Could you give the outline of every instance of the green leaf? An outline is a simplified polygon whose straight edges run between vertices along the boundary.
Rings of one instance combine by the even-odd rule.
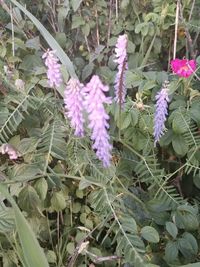
[[[185,232],[182,237],[184,237],[182,238],[188,241],[186,242],[189,242],[191,246],[192,250],[191,250],[194,255],[196,255],[198,252],[198,246],[196,238],[190,233],[186,232]]]
[[[196,175],[193,177],[193,181],[196,187],[200,189],[200,175]]]
[[[72,18],[72,24],[71,28],[74,29],[78,28],[83,25],[85,25],[85,21],[84,20],[81,16],[77,15],[74,15]]]
[[[184,115],[179,112],[177,112],[174,116],[172,124],[172,128],[175,133],[178,134],[182,134],[188,131],[188,129],[190,122],[190,117],[186,114]]]
[[[92,63],[87,64],[83,69],[82,72],[82,80],[84,80],[89,77],[92,73],[94,68],[94,64]]]
[[[130,112],[132,120],[131,121],[132,126],[136,126],[137,123],[139,118],[139,113],[138,109],[133,108],[133,110],[132,108]]]
[[[196,252],[195,252],[193,247],[191,243],[185,238],[183,237],[182,239],[181,237],[178,241],[178,248],[179,250],[185,258],[189,258],[190,260],[195,254],[196,256]]]
[[[66,247],[67,252],[72,255],[74,252],[75,248],[75,244],[73,242],[69,242]]]
[[[177,154],[177,155],[182,156],[186,155],[186,152],[187,154],[189,148],[188,145],[184,139],[182,135],[174,135],[172,139],[172,145],[174,149]]]
[[[66,203],[64,195],[62,192],[62,191],[58,192],[54,192],[52,197],[51,200],[51,204],[53,209],[58,212],[59,211],[63,210],[66,206]]]
[[[122,130],[127,129],[130,124],[132,120],[132,118],[131,113],[122,113],[121,115],[121,119],[120,117],[118,123],[117,121],[117,126]]]
[[[184,265],[179,266],[181,267],[200,267],[200,262],[198,262],[196,263]]]
[[[12,205],[13,206],[16,225],[17,230],[19,237],[24,258],[26,262],[26,266],[29,267],[49,267],[46,257],[37,240],[33,231],[28,223],[20,210],[14,200],[9,194],[6,187],[2,185],[0,185],[0,189],[1,193],[5,196]]]
[[[13,209],[12,208],[8,208],[3,205],[4,204],[0,204],[0,232],[3,233],[9,232],[14,230],[12,229],[15,229],[15,225]]]
[[[165,249],[165,258],[168,263],[172,263],[173,262],[177,259],[178,255],[178,247],[177,242],[170,241],[168,242],[167,243]]]
[[[175,239],[178,233],[178,230],[175,224],[171,222],[166,222],[166,229],[171,236]]]
[[[192,231],[197,230],[199,226],[199,222],[197,217],[198,216],[189,212],[186,211],[188,210],[183,211],[177,210],[174,215],[175,222],[178,228],[187,230],[188,231]]]
[[[71,2],[73,10],[75,11],[73,12],[76,12],[81,4],[82,0],[72,0]]]
[[[42,178],[38,180],[37,180],[34,186],[35,189],[41,200],[44,200],[45,199],[47,194],[48,186],[46,179]]]
[[[25,186],[20,192],[18,197],[18,201],[20,208],[24,210],[25,211],[29,212],[29,213],[35,210],[40,204],[40,200],[38,195],[36,191],[32,186],[28,185],[29,186]]]
[[[159,235],[155,228],[154,228],[150,226],[146,226],[141,229],[141,234],[144,239],[152,243],[158,243],[159,241]]]

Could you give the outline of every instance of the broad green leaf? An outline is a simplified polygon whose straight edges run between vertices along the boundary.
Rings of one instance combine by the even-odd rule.
[[[198,217],[196,215],[186,211],[179,211],[179,210],[175,212],[174,216],[175,222],[178,228],[187,230],[188,231],[193,231],[198,229],[199,225]]]
[[[45,178],[40,178],[42,179],[37,180],[34,186],[35,189],[41,200],[44,200],[45,199],[47,194],[48,186],[47,182]]]
[[[188,145],[184,139],[182,135],[174,135],[172,139],[172,145],[175,151],[179,156],[183,156],[187,154],[185,153],[187,153],[189,148]]]
[[[131,114],[129,113],[122,113],[121,115],[121,119],[120,117],[118,123],[117,121],[117,126],[122,130],[127,129],[130,124],[132,120]]]
[[[78,28],[83,25],[85,25],[85,21],[82,17],[78,15],[74,15],[72,18],[72,24],[71,28],[74,29]]]
[[[20,210],[14,200],[9,194],[6,187],[5,186],[1,184],[0,187],[0,191],[7,199],[12,205],[13,209],[14,209],[14,213],[17,231],[19,236],[24,258],[26,262],[26,266],[29,267],[49,267],[47,260],[43,251],[39,244],[33,231]]]
[[[71,1],[72,7],[75,13],[77,11],[82,1],[83,0],[73,0]]]
[[[35,211],[40,204],[40,200],[38,195],[36,191],[32,186],[28,185],[23,188],[19,194],[18,199],[18,201],[20,208],[29,213]]]
[[[165,249],[165,258],[168,263],[171,263],[177,259],[178,255],[178,247],[177,242],[176,242],[171,241],[167,242]]]
[[[134,234],[132,233],[137,234],[137,225],[135,220],[133,219],[135,218],[130,218],[130,216],[124,216],[124,217],[120,219],[120,221],[124,230],[124,231]]]
[[[71,242],[69,242],[66,247],[67,252],[72,255],[74,253],[75,247],[75,243]]]
[[[172,126],[173,131],[177,134],[182,134],[188,131],[190,122],[190,117],[187,115],[183,115],[179,112],[177,112],[174,117],[173,119]]]
[[[185,258],[190,258],[188,259],[192,258],[195,254],[196,256],[196,249],[195,251],[192,245],[187,239],[183,237],[184,238],[180,238],[178,241],[178,248],[179,250]]]
[[[150,226],[146,226],[141,229],[141,234],[144,239],[152,243],[158,243],[159,241],[159,235],[156,229]]]
[[[63,210],[66,206],[66,203],[64,195],[62,192],[62,191],[58,192],[54,192],[52,197],[51,200],[51,204],[53,209],[58,212],[59,211]]]
[[[175,224],[171,222],[166,222],[166,229],[171,236],[175,239],[178,233],[178,230]]]
[[[198,246],[196,238],[190,233],[186,232],[185,232],[182,237],[184,239],[188,241],[186,242],[189,242],[191,246],[192,250],[192,252],[195,256],[198,252]]]

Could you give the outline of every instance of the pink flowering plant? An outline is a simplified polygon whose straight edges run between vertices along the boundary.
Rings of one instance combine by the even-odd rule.
[[[189,77],[196,71],[196,62],[195,60],[181,59],[175,59],[171,61],[171,67],[173,72],[180,77],[188,78]]]
[[[0,266],[11,267],[74,267],[92,266],[107,267],[188,266],[195,267],[199,265],[200,238],[199,234],[200,202],[200,86],[199,70],[200,56],[199,27],[197,23],[199,19],[199,1],[107,1],[103,0],[67,1],[62,0],[48,1],[30,1],[2,0],[0,4],[1,21],[0,34],[0,175],[0,241],[1,245]]]

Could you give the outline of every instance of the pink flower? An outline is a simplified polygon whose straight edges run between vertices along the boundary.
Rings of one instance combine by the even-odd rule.
[[[109,127],[109,122],[108,124],[109,116],[104,108],[104,104],[111,104],[112,101],[111,98],[106,96],[105,93],[109,91],[109,86],[103,85],[100,79],[97,75],[93,75],[89,83],[85,86],[84,90],[86,94],[84,104],[86,110],[88,114],[89,124],[88,126],[92,131],[91,139],[94,141],[92,147],[96,152],[97,157],[103,162],[103,167],[109,167],[110,165],[112,145],[108,142],[110,138],[107,130]]]
[[[61,85],[62,81],[62,77],[60,67],[61,69],[61,64],[58,63],[59,59],[56,57],[55,53],[56,52],[49,49],[43,54],[42,58],[45,59],[45,64],[47,67],[47,77],[49,82],[49,86],[52,87],[58,87]]]
[[[19,156],[20,158],[20,154],[15,148],[15,147],[10,144],[6,143],[4,144],[2,144],[0,148],[0,153],[4,154],[8,154],[8,155],[11,160],[16,160]]]
[[[175,59],[171,61],[171,65],[173,72],[179,76],[179,77],[183,77],[187,78],[193,74],[196,69],[196,61],[194,60],[182,59]]]
[[[64,98],[65,108],[66,110],[65,115],[69,118],[71,125],[75,130],[75,135],[78,136],[82,137],[84,135],[84,131],[83,104],[83,94],[81,91],[83,87],[83,83],[82,85],[77,79],[71,78],[68,82],[66,88],[64,92]]]
[[[126,34],[122,35],[121,35],[118,37],[115,49],[115,58],[114,63],[115,61],[118,65],[118,71],[115,78],[115,82],[114,86],[115,90],[115,101],[120,104],[120,106],[124,104],[126,95],[125,76],[125,72],[128,68],[127,59],[127,50],[128,38]]]

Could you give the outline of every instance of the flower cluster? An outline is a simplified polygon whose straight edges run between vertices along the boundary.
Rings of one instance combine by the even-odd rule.
[[[94,142],[92,148],[96,150],[96,154],[99,159],[103,162],[104,167],[108,167],[110,164],[111,155],[111,151],[112,147],[109,142],[109,136],[107,130],[109,127],[108,121],[109,117],[104,108],[103,103],[111,104],[111,98],[105,96],[104,92],[108,92],[109,88],[108,86],[104,86],[97,75],[94,75],[91,79],[89,83],[85,86],[84,90],[86,94],[85,98],[84,105],[89,115],[88,117],[89,121],[88,127],[92,130],[92,134],[91,138]]]
[[[168,82],[163,83],[163,87],[158,93],[156,96],[156,107],[154,119],[154,146],[158,142],[160,138],[163,134],[164,133],[166,117],[168,114],[168,104],[169,100],[168,93]]]
[[[196,61],[194,60],[182,59],[175,59],[171,61],[171,65],[173,72],[179,76],[179,77],[183,77],[187,78],[189,77],[195,72],[196,68]]]
[[[0,148],[0,153],[4,154],[8,154],[9,158],[13,160],[16,160],[20,155],[18,151],[11,145],[7,143],[6,144],[2,144],[2,146]]]
[[[115,90],[115,98],[116,102],[122,105],[124,104],[126,95],[125,78],[125,72],[128,68],[127,59],[127,47],[128,39],[126,34],[119,36],[117,42],[115,49],[115,57],[116,57],[114,61],[118,64],[118,71],[116,75],[115,82],[115,86],[114,84]]]
[[[49,82],[49,86],[52,87],[58,87],[60,86],[62,82],[62,78],[60,68],[61,68],[61,64],[58,63],[59,60],[58,59],[55,55],[55,51],[50,51],[49,49],[43,54],[42,58],[45,59],[45,64],[47,67],[47,77]]]
[[[64,92],[64,100],[66,112],[65,114],[69,119],[71,123],[72,128],[76,129],[75,130],[75,135],[78,136],[82,137],[84,134],[84,128],[83,123],[84,125],[83,112],[83,96],[81,90],[83,88],[83,84],[80,83],[77,79],[71,78],[68,82],[66,88]]]

